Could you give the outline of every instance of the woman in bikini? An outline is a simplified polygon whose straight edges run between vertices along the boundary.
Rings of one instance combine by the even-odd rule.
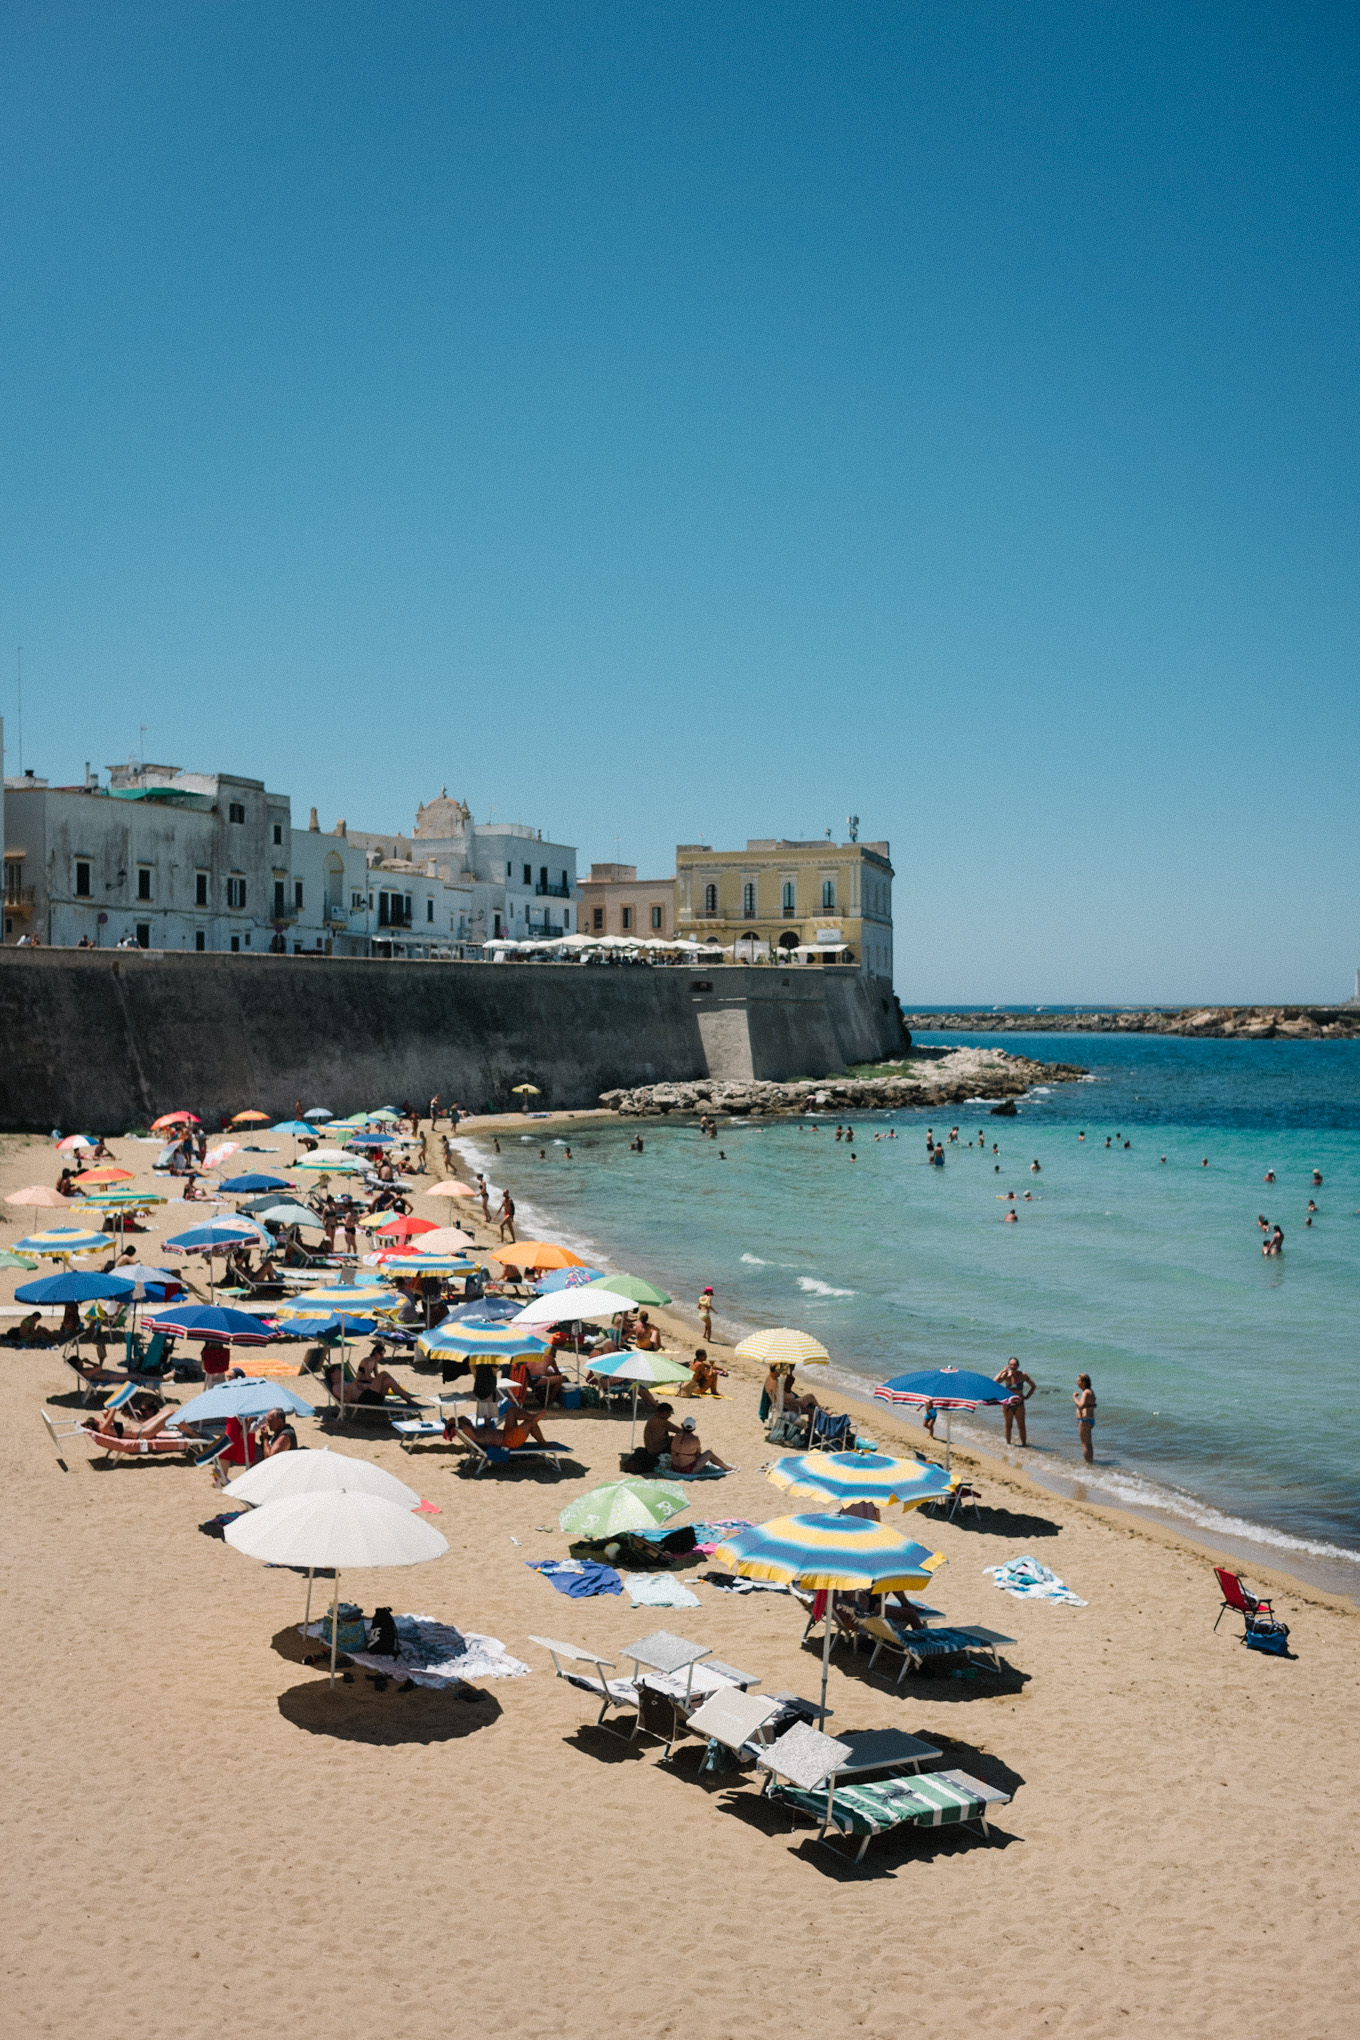
[[[1076,1412],[1078,1433],[1085,1463],[1093,1463],[1093,1432],[1096,1419],[1097,1400],[1091,1385],[1091,1376],[1083,1373],[1077,1377],[1077,1387],[1073,1395]]]

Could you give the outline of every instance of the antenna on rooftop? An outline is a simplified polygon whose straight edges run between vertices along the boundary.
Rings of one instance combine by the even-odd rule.
[[[23,730],[22,707],[22,646],[16,648],[17,726],[17,740],[19,777],[23,778]]]
[[[857,843],[859,831],[859,815],[852,815],[846,818],[850,843]]]

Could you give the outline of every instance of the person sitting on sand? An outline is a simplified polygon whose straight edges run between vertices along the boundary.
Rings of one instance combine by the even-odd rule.
[[[18,1324],[7,1329],[0,1337],[3,1342],[22,1347],[45,1347],[58,1342],[59,1335],[50,1333],[41,1325],[41,1313],[35,1310],[21,1319]],[[77,1357],[77,1366],[81,1365]]]
[[[633,1337],[633,1344],[637,1350],[648,1352],[660,1352],[663,1347],[659,1329],[651,1324],[648,1314],[645,1310],[639,1311]]]
[[[717,1396],[720,1392],[717,1385],[719,1377],[727,1373],[709,1359],[705,1347],[696,1348],[690,1364],[691,1380],[681,1392],[687,1397],[710,1395]]]
[[[673,1432],[670,1450],[671,1470],[679,1475],[690,1476],[712,1467],[723,1473],[736,1470],[711,1450],[704,1449],[698,1436],[696,1419],[685,1418],[678,1432]]]
[[[284,1410],[277,1408],[268,1412],[257,1435],[263,1456],[274,1456],[280,1453],[298,1448],[297,1435]]]
[[[771,1366],[765,1382],[765,1390],[771,1409],[779,1406],[779,1382],[782,1373],[784,1381],[783,1408],[786,1415],[790,1410],[807,1418],[820,1408],[819,1400],[810,1392],[803,1392],[796,1384],[794,1367],[785,1363],[776,1363]]]
[[[659,1402],[645,1422],[642,1446],[637,1458],[647,1463],[644,1470],[652,1471],[669,1456],[672,1439],[678,1435],[679,1427],[672,1423],[673,1407],[669,1402]]]

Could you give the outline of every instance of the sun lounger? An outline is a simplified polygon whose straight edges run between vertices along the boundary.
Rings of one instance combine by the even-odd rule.
[[[531,1634],[529,1640],[546,1649],[552,1657],[556,1676],[577,1688],[600,1698],[601,1704],[595,1726],[606,1726],[606,1714],[611,1710],[637,1712],[639,1701],[637,1681],[626,1678],[611,1678],[607,1675],[616,1668],[614,1661],[606,1660],[597,1653],[556,1639]],[[569,1669],[572,1665],[596,1667],[593,1676],[585,1671]]]
[[[687,1725],[690,1730],[727,1749],[737,1757],[753,1757],[767,1741],[765,1732],[769,1723],[782,1712],[782,1701],[769,1696],[759,1696],[732,1686],[723,1686],[709,1695],[689,1715]]]
[[[86,1431],[85,1435],[93,1445],[98,1446],[107,1462],[117,1458],[164,1458],[176,1455],[186,1456],[196,1465],[208,1465],[228,1451],[230,1441],[225,1437],[208,1441],[168,1429],[148,1437],[124,1438],[111,1434]]]
[[[780,1755],[785,1738],[757,1756],[757,1764],[771,1772],[770,1799],[820,1823],[816,1840],[824,1842],[829,1828],[849,1837],[862,1836],[854,1861],[861,1862],[873,1836],[901,1827],[975,1826],[987,1840],[989,1807],[1009,1803],[1009,1795],[958,1770],[856,1783],[843,1781],[841,1770],[831,1769],[813,1786],[778,1782],[783,1765],[791,1760]],[[831,1743],[816,1731],[803,1730],[802,1735]]]
[[[914,1630],[898,1629],[882,1618],[872,1617],[860,1622],[861,1633],[873,1640],[875,1645],[868,1668],[872,1673],[880,1654],[900,1652],[903,1660],[896,1684],[901,1684],[908,1671],[916,1672],[927,1660],[952,1656],[980,1656],[989,1660],[996,1670],[1002,1669],[998,1651],[1001,1646],[1014,1644],[1016,1640],[978,1626]]]
[[[546,1441],[541,1445],[530,1443],[512,1448],[480,1443],[471,1433],[461,1431],[460,1436],[469,1449],[467,1464],[459,1470],[473,1477],[478,1477],[489,1470],[500,1470],[511,1465],[536,1463],[552,1465],[555,1477],[560,1477],[562,1460],[571,1457],[571,1447],[556,1441]]]

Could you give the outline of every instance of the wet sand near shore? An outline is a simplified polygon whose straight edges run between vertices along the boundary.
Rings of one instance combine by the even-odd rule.
[[[565,1478],[457,1478],[450,1453],[404,1454],[392,1439],[347,1427],[335,1445],[389,1468],[437,1503],[449,1554],[426,1568],[347,1575],[345,1593],[497,1636],[531,1671],[464,1697],[328,1686],[299,1660],[303,1581],[244,1559],[197,1527],[226,1507],[205,1473],[161,1462],[94,1466],[77,1443],[58,1460],[37,1411],[70,1402],[71,1376],[56,1353],[0,1351],[0,1541],[12,1657],[5,1686],[5,1988],[9,2030],[27,2035],[181,2036],[386,2028],[419,2040],[462,2033],[738,2036],[916,2035],[977,2026],[1006,2035],[1135,2035],[1350,2034],[1360,2012],[1353,1905],[1360,1614],[1301,1583],[1252,1570],[1292,1629],[1293,1663],[1248,1654],[1219,1604],[1208,1555],[1174,1533],[1049,1493],[983,1454],[966,1453],[989,1508],[974,1526],[907,1517],[904,1527],[947,1557],[928,1598],[954,1621],[982,1623],[1013,1638],[1004,1679],[911,1678],[897,1690],[838,1648],[828,1696],[834,1729],[897,1726],[940,1742],[952,1763],[1011,1791],[989,1846],[951,1829],[876,1838],[858,1871],[758,1801],[750,1784],[699,1775],[700,1744],[682,1742],[676,1763],[595,1730],[588,1697],[556,1679],[529,1633],[558,1636],[611,1653],[660,1626],[692,1637],[776,1689],[816,1696],[821,1653],[787,1595],[724,1596],[689,1568],[697,1609],[631,1609],[627,1595],[568,1602],[524,1563],[567,1551],[556,1517],[566,1501],[618,1473],[627,1419],[565,1412],[544,1426],[574,1452]],[[691,1515],[768,1519],[789,1506],[760,1470],[772,1455],[755,1417],[760,1375],[716,1343],[726,1397],[683,1405],[738,1474],[690,1485]],[[1054,1568],[1090,1605],[1058,1608],[1004,1597],[982,1569],[1025,1551]],[[57,1177],[49,1142],[0,1140],[0,1191]],[[917,1429],[824,1387],[813,1369],[809,1384],[887,1446],[929,1446]],[[135,1241],[142,1255],[207,1208],[172,1202]],[[668,1351],[693,1350],[693,1320],[659,1311]],[[156,1149],[115,1140],[116,1155],[146,1182]],[[30,1214],[1,1204],[0,1245],[27,1231]],[[290,1142],[273,1154],[243,1161],[286,1173]],[[2,1271],[0,1303],[25,1275]]]

